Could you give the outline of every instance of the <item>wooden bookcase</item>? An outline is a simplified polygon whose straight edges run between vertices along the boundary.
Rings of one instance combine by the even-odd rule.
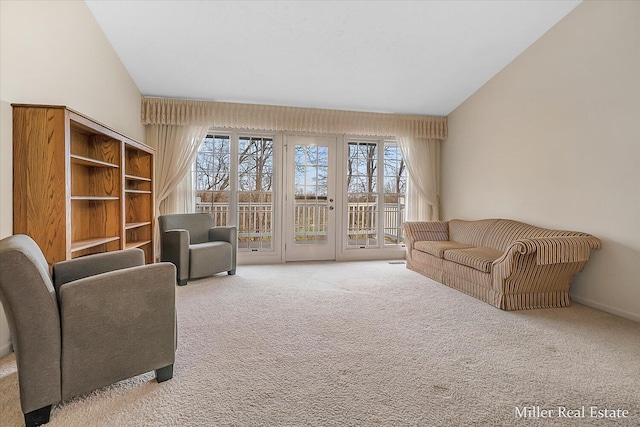
[[[128,141],[124,145],[124,161],[125,165],[124,172],[124,191],[125,201],[124,205],[125,237],[125,248],[140,247],[145,251],[145,259],[154,259],[154,247],[153,243],[154,231],[154,211],[153,178],[154,153],[148,147]]]
[[[134,247],[143,248],[147,263],[154,262],[153,228],[154,224],[153,174],[154,150],[63,106],[24,105],[13,104],[14,234],[29,234],[40,246],[49,264],[85,255]]]

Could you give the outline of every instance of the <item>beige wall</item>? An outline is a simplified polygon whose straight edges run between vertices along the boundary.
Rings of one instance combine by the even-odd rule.
[[[443,217],[470,219],[492,217],[510,218],[542,226],[582,231],[594,234],[603,240],[604,248],[593,253],[586,269],[573,280],[572,297],[576,301],[640,321],[640,24],[640,2],[597,2],[585,1],[452,113],[449,117],[449,139],[442,144],[442,187]]]
[[[29,103],[65,105],[136,139],[144,141],[144,129],[140,122],[140,93],[83,1],[2,1],[0,5],[0,230],[0,237],[12,235],[12,126],[11,103]],[[0,311],[0,356],[9,350],[9,338],[8,327],[4,315]]]

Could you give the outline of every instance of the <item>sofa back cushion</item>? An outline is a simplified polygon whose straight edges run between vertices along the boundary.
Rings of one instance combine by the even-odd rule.
[[[474,246],[482,246],[483,237],[489,228],[499,220],[495,219],[488,219],[473,221],[455,220],[449,221],[449,240]]]
[[[546,237],[569,236],[590,236],[585,233],[567,231],[546,229],[511,220],[500,219],[490,225],[478,246],[482,246],[502,251],[504,251],[514,242],[519,239],[526,238]]]

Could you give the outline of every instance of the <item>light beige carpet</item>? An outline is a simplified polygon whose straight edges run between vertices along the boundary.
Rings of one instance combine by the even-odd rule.
[[[406,269],[404,265],[379,261],[350,263],[301,263],[271,266],[239,266],[237,276],[223,276],[195,281],[178,289],[179,341],[174,379],[157,385],[151,372],[58,405],[53,411],[50,426],[441,426],[640,425],[640,325],[575,303],[570,308],[504,312]],[[0,426],[22,426],[14,355],[0,359]],[[590,418],[589,406],[630,411],[628,418],[620,420]],[[535,407],[555,411],[553,418],[533,420],[517,417],[516,408]],[[573,410],[585,406],[585,418],[557,418],[559,405]]]

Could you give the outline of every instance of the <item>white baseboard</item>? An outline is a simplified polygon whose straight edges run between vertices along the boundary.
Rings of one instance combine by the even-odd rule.
[[[3,357],[10,353],[12,350],[12,346],[10,341],[0,346],[0,357]]]
[[[571,295],[571,300],[583,305],[598,309],[618,316],[638,322],[640,322],[640,315],[622,310],[584,298],[576,296]]]

